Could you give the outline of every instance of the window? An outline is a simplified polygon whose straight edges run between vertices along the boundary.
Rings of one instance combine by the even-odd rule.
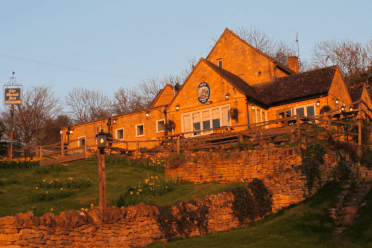
[[[255,118],[255,123],[258,123],[267,121],[267,112],[262,109],[261,109],[257,107],[256,108],[254,116]]]
[[[79,141],[78,142],[78,147],[83,146],[85,146],[85,136],[78,137]]]
[[[292,116],[292,109],[290,108],[286,108],[288,109],[277,110],[277,119],[278,119],[286,118]]]
[[[135,128],[136,133],[136,137],[142,136],[146,135],[144,133],[144,124],[138,124],[140,125],[136,125]]]
[[[164,132],[165,128],[165,123],[164,119],[162,120],[160,120],[156,121],[156,130],[157,134],[159,132]]]
[[[194,112],[182,114],[181,119],[182,117],[182,132],[188,132],[204,130],[226,126],[230,125],[229,113],[230,105],[225,105],[223,106],[215,107]],[[185,134],[185,137],[200,135],[200,133],[192,133],[190,134]],[[212,131],[206,131],[201,134],[208,134],[212,133]]]
[[[123,128],[121,129],[116,129],[116,139],[121,140],[125,139],[124,138],[124,129]]]
[[[218,59],[220,60],[217,60],[218,64],[218,66],[222,68],[223,66],[223,64],[222,59]]]
[[[315,116],[315,108],[314,104],[310,105],[297,107],[295,109],[296,114],[302,116]]]

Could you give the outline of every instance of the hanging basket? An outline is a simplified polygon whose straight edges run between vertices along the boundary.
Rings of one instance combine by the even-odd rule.
[[[229,112],[231,119],[233,119],[237,120],[238,118],[238,109],[234,108],[235,109],[230,109]]]

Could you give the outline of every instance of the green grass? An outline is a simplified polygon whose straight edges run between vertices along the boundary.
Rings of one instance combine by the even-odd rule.
[[[338,193],[342,191],[340,182],[330,182],[315,195],[299,204],[281,210],[277,213],[256,222],[245,228],[240,228],[225,232],[221,232],[215,235],[208,234],[204,236],[187,238],[188,239],[179,238],[171,240],[169,243],[158,243],[148,246],[153,248],[160,247],[175,247],[179,248],[208,247],[249,247],[253,248],[260,247],[273,247],[277,248],[298,247],[304,248],[349,247],[372,247],[372,193],[369,194],[370,203],[363,209],[360,219],[340,236],[333,236],[332,234],[336,228],[333,220],[328,216],[328,208],[334,205],[336,201]]]
[[[97,161],[93,160],[87,160],[68,164],[68,166],[63,166],[59,165],[51,167],[22,168],[16,167],[4,169],[0,169],[0,217],[14,215],[19,212],[23,212],[32,211],[39,216],[53,209],[54,214],[58,214],[62,211],[73,209],[78,210],[82,208],[86,208],[90,209],[91,204],[98,205]],[[119,160],[111,160],[113,163],[106,163],[107,199],[109,205],[116,206],[116,202],[120,195],[126,192],[128,187],[133,186],[138,186],[139,182],[144,183],[146,178],[153,176],[164,177],[164,170],[153,166],[143,165],[139,165],[137,162],[133,164]],[[209,184],[194,185],[190,183],[181,183],[176,185],[172,190],[164,195],[155,197],[152,202],[159,205],[167,205],[172,204],[178,201],[185,201],[197,197],[201,198],[207,195],[218,193],[228,188],[241,186],[245,184]],[[61,187],[70,193],[64,193],[52,192],[58,194],[53,196],[47,195],[48,188],[60,190]],[[91,180],[91,185],[87,185],[86,178]],[[42,188],[44,193],[38,193]],[[74,184],[71,184],[72,177]]]

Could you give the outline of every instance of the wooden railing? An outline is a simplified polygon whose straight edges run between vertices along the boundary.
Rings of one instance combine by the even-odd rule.
[[[232,126],[227,126],[202,130],[197,130],[159,137],[155,140],[119,140],[108,138],[108,147],[121,153],[125,153],[137,156],[142,152],[165,152],[174,151],[178,153],[182,150],[207,149],[215,147],[229,147],[248,138],[255,145],[261,145],[265,143],[294,142],[301,140],[307,132],[317,132],[322,135],[331,130],[336,137],[343,139],[348,142],[353,142],[357,139],[356,145],[361,146],[361,123],[357,123],[335,120],[331,118],[336,112],[329,112],[322,115],[307,117],[297,115],[289,117],[262,122]],[[70,140],[43,146],[28,146],[18,150],[23,152],[27,150],[33,151],[35,155],[39,157],[41,161],[45,158],[54,159],[57,157],[65,159],[77,157],[86,159],[97,146],[95,137],[86,137],[86,138]],[[85,145],[80,145],[82,140],[85,140]],[[352,104],[360,103],[365,104],[362,100]],[[354,127],[354,131],[349,131],[350,127]],[[366,110],[372,112],[368,107]],[[316,123],[316,127],[311,125]]]

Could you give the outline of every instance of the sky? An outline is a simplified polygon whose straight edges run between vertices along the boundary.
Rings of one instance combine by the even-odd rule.
[[[242,27],[247,28],[253,26],[269,35],[274,40],[291,42],[295,41],[297,32],[299,36],[300,55],[306,59],[311,59],[311,52],[316,42],[347,38],[364,43],[372,39],[372,18],[370,13],[372,9],[372,0],[360,1],[330,1],[326,0],[294,1],[282,0],[262,1],[205,1],[201,0],[175,1],[85,0],[62,0],[58,1],[48,0],[0,0],[0,84],[5,85],[14,71],[17,82],[22,84],[25,90],[33,86],[51,86],[56,95],[63,100],[67,92],[77,87],[104,91],[110,96],[120,87],[135,88],[140,79],[145,79],[154,76],[162,77],[171,74],[179,74],[191,57],[205,58],[214,44],[212,38],[217,39],[227,27],[233,31]]]

